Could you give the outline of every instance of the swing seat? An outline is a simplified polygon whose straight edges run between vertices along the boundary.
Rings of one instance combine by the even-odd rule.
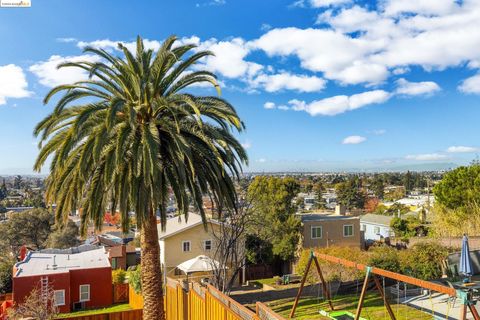
[[[355,315],[353,313],[346,311],[337,311],[331,312],[329,313],[321,309],[320,314],[334,320],[351,320],[355,319]],[[360,317],[359,320],[367,320],[366,318]]]

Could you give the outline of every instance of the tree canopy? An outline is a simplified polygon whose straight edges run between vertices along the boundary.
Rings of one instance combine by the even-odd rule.
[[[449,209],[464,209],[470,206],[480,204],[480,164],[474,162],[472,165],[459,167],[447,173],[439,183],[434,186],[433,191],[437,202]]]
[[[298,242],[298,232],[300,225],[300,221],[295,216],[296,206],[292,201],[298,192],[299,186],[294,178],[282,178],[270,176],[258,176],[252,182],[248,188],[248,192],[247,196],[252,206],[252,212],[255,222],[250,233],[254,234],[262,240],[272,244],[272,253],[282,259],[287,260],[293,258]]]
[[[337,184],[336,190],[337,196],[337,200],[340,204],[345,205],[348,209],[357,208],[363,208],[366,200],[365,194],[360,188],[360,181],[355,178],[347,180],[348,181]]]

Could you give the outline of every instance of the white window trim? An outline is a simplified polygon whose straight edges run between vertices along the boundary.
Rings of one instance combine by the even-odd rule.
[[[374,226],[374,230],[373,230],[375,235],[380,235],[381,233],[381,227],[378,226]],[[378,232],[376,232],[376,231],[378,227]]]
[[[354,235],[354,225],[352,224],[346,224],[348,225],[343,225],[343,236],[346,237],[353,237]],[[346,230],[345,227],[351,227],[352,229],[352,234],[350,235],[346,235],[345,230]]]
[[[90,284],[83,284],[79,286],[79,302],[86,302],[90,301]],[[88,299],[82,299],[82,287],[88,287]]]
[[[64,306],[66,304],[65,297],[65,290],[63,289],[61,290],[54,290],[54,305],[57,306]],[[57,304],[56,293],[58,292],[62,292],[63,299],[63,303],[59,304],[58,302]]]
[[[311,226],[311,239],[322,239],[323,237],[323,226]],[[313,237],[313,229],[315,228],[320,228],[321,232],[319,233],[321,233],[320,237]]]
[[[211,251],[213,247],[213,241],[210,239],[206,239],[208,240],[204,240],[203,243],[203,247],[204,251]],[[210,244],[210,249],[208,249],[206,248],[206,244],[209,240]]]
[[[191,241],[182,241],[182,252],[191,252]],[[184,250],[185,246],[184,245],[185,243],[189,243],[189,247],[188,245],[189,250],[188,251]]]

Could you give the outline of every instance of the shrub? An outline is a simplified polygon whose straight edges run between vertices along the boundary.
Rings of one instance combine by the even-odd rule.
[[[326,281],[348,281],[357,279],[362,277],[365,274],[356,269],[340,266],[336,264],[319,259],[318,258],[322,273]],[[361,263],[366,263],[368,260],[367,253],[357,248],[343,247],[337,247],[324,248],[317,248],[313,249],[315,254],[321,253]],[[296,272],[303,276],[309,259],[311,250],[309,249],[303,249],[296,266]],[[312,263],[307,279],[308,283],[318,283],[320,280],[314,264]]]
[[[115,284],[121,284],[125,283],[126,277],[126,272],[122,269],[117,269],[112,271],[112,283]]]
[[[386,246],[378,246],[370,248],[369,253],[369,258],[368,265],[383,269],[394,272],[400,272],[401,270],[400,262],[398,252],[395,248],[390,247]]]
[[[141,288],[141,267],[137,265],[136,269],[128,271],[128,282],[129,284],[137,294],[141,294],[142,289]]]
[[[442,276],[442,270],[441,265],[442,261],[446,259],[449,253],[449,249],[440,245],[438,242],[425,242],[416,244],[411,249],[400,251],[399,254],[401,269],[401,273],[425,280],[430,280],[438,278]]]

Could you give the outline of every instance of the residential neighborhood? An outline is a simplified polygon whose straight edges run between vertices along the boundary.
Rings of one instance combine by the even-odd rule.
[[[0,121],[0,320],[409,320],[480,320],[480,126],[480,0],[297,0],[275,1],[233,0],[138,1],[0,0]]]

